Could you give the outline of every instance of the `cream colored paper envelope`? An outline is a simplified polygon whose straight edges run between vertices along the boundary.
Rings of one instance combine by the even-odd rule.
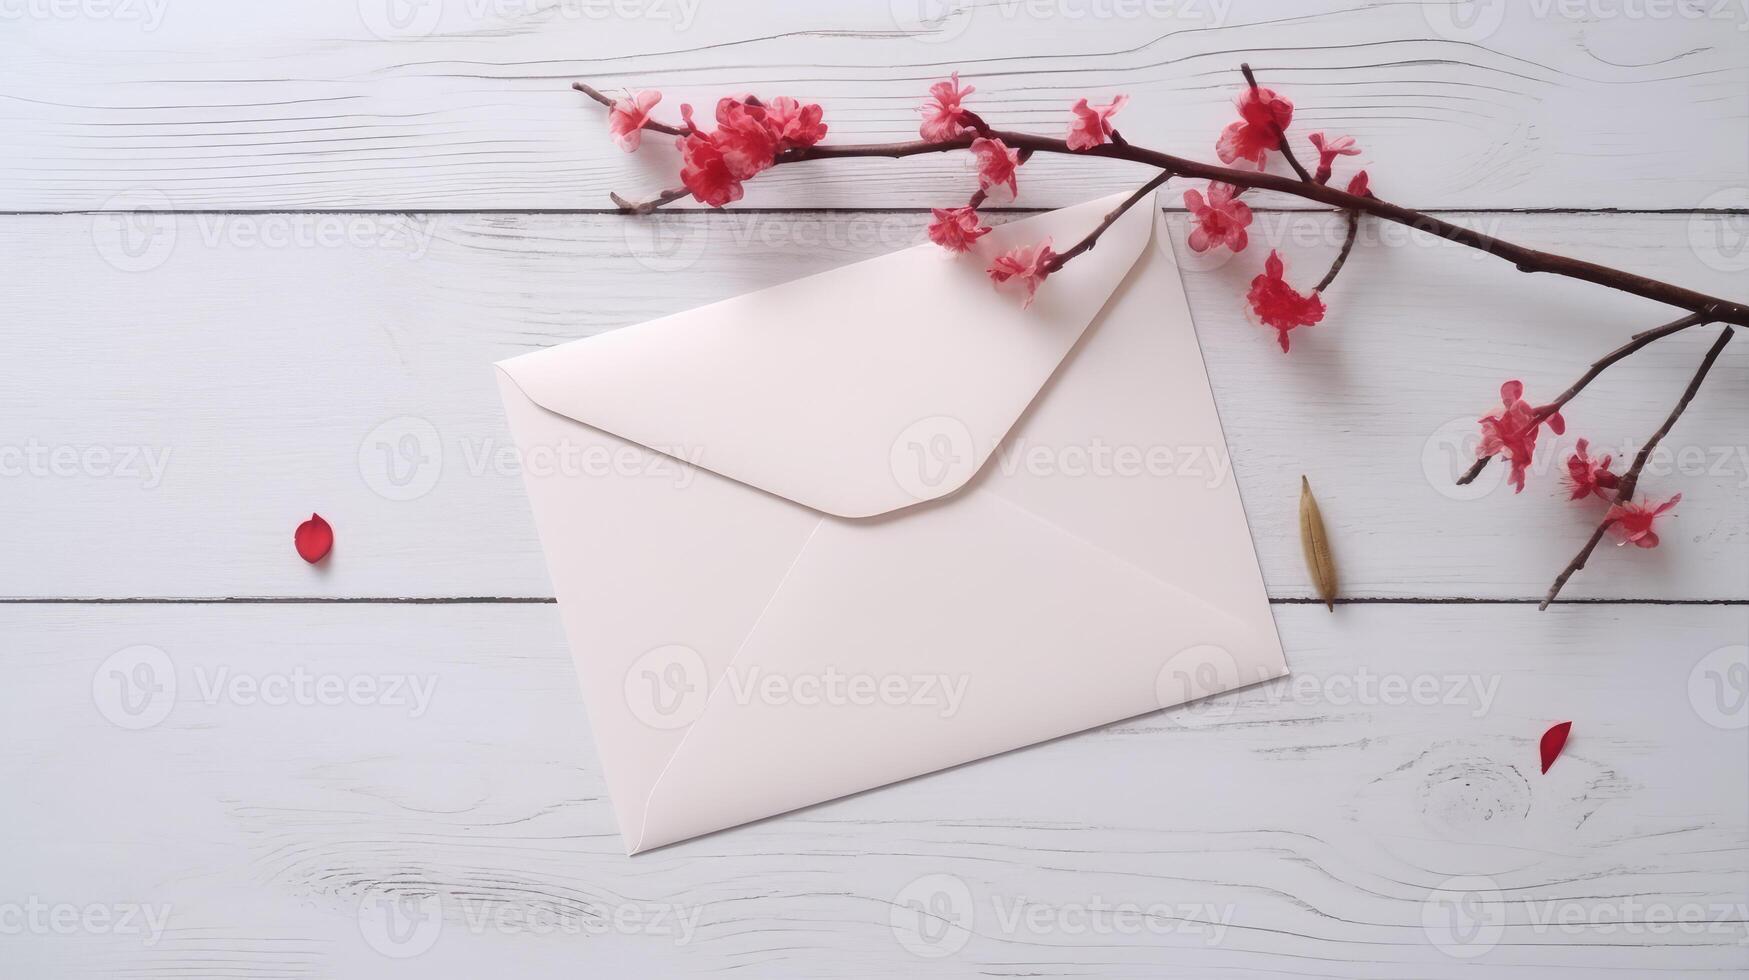
[[[1122,195],[1010,223],[986,236],[976,254],[955,257],[930,244],[499,363],[501,387],[558,602],[628,854],[1283,675],[1286,670],[1176,266],[1155,208],[1137,205],[1043,287],[1030,310],[992,288],[983,271],[994,252],[1051,235],[1061,248],[1080,239]]]

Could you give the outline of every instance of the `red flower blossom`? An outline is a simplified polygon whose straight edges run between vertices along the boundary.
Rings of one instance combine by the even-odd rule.
[[[654,106],[662,100],[662,94],[657,91],[642,91],[631,94],[629,98],[615,101],[610,109],[608,118],[610,133],[615,144],[627,152],[633,152],[639,148],[644,125],[649,119]]]
[[[988,233],[991,229],[980,225],[980,220],[975,208],[969,206],[949,209],[933,208],[932,212],[934,219],[927,228],[928,237],[935,243],[952,252],[958,253],[969,250],[977,239]]]
[[[1539,410],[1522,399],[1523,385],[1519,380],[1509,380],[1500,389],[1503,408],[1498,416],[1487,416],[1481,419],[1482,439],[1478,447],[1478,458],[1500,453],[1511,466],[1508,482],[1513,484],[1517,493],[1523,491],[1526,471],[1533,458],[1535,443],[1542,424],[1546,424],[1557,436],[1565,431],[1564,418],[1557,412],[1552,412],[1546,418],[1538,419]]]
[[[1229,125],[1218,140],[1216,149],[1221,160],[1229,165],[1241,159],[1254,161],[1260,170],[1265,168],[1267,151],[1279,148],[1278,128],[1284,133],[1292,120],[1293,102],[1269,89],[1248,87],[1236,102],[1242,119]]]
[[[1246,227],[1252,222],[1252,213],[1246,204],[1236,199],[1239,189],[1233,185],[1222,182],[1210,182],[1206,202],[1201,192],[1194,190],[1185,191],[1184,202],[1195,223],[1188,237],[1189,248],[1199,253],[1224,244],[1235,252],[1243,251],[1249,242]]]
[[[681,181],[699,202],[708,206],[721,208],[725,204],[742,199],[743,191],[741,181],[731,172],[715,139],[709,134],[700,132],[693,122],[691,106],[682,104],[681,114],[689,133],[676,140],[682,155]]]
[[[765,106],[764,126],[779,143],[781,149],[811,146],[819,142],[826,134],[829,128],[822,122],[823,110],[818,104],[803,104],[787,96],[772,98]]]
[[[766,126],[766,112],[762,106],[752,106],[734,98],[722,98],[718,103],[716,112],[718,128],[713,136],[725,165],[736,180],[746,180],[772,165],[779,147],[778,139]]]
[[[973,86],[960,87],[956,71],[949,81],[936,82],[930,89],[930,100],[920,108],[924,118],[920,128],[920,134],[924,140],[931,142],[945,142],[961,135],[968,129],[965,121],[966,111],[961,104],[963,99],[975,91]]]
[[[1570,500],[1579,500],[1594,494],[1607,499],[1612,491],[1619,487],[1620,477],[1609,469],[1612,457],[1607,454],[1596,460],[1588,458],[1588,440],[1579,439],[1574,453],[1567,460],[1568,473],[1566,482],[1570,489]]]
[[[1323,132],[1316,132],[1309,135],[1308,139],[1319,152],[1319,163],[1314,176],[1316,182],[1322,184],[1327,183],[1332,174],[1333,163],[1338,156],[1347,156],[1358,155],[1361,151],[1352,136],[1342,136],[1326,141]]]
[[[1660,538],[1652,527],[1659,516],[1671,510],[1680,502],[1682,495],[1677,493],[1664,503],[1655,506],[1631,503],[1613,505],[1606,515],[1606,520],[1613,521],[1612,529],[1620,539],[1618,546],[1630,543],[1642,548],[1652,548],[1658,546]]]
[[[1006,184],[1011,197],[1018,194],[1016,172],[1020,164],[1018,151],[1012,149],[999,139],[981,137],[970,143],[970,149],[978,158],[980,188],[987,192],[993,188]]]
[[[1072,108],[1075,117],[1070,126],[1066,140],[1067,147],[1072,150],[1084,150],[1106,143],[1114,131],[1110,119],[1128,102],[1128,95],[1116,95],[1110,104],[1098,107],[1090,106],[1087,99],[1081,98]]]
[[[1353,195],[1363,197],[1371,197],[1369,177],[1366,171],[1362,170],[1356,174],[1351,179],[1347,187],[1347,192]]]
[[[1327,308],[1316,290],[1306,296],[1293,289],[1284,279],[1284,264],[1276,251],[1272,250],[1265,264],[1265,272],[1253,279],[1247,298],[1252,312],[1264,325],[1277,329],[1279,342],[1284,353],[1289,350],[1289,331],[1294,328],[1316,324],[1323,318]]]
[[[1043,283],[1052,270],[1051,265],[1056,258],[1051,239],[1047,237],[1036,245],[1017,247],[996,258],[986,273],[999,286],[1008,285],[1018,287],[1023,294],[1022,308],[1030,307],[1039,285]]]

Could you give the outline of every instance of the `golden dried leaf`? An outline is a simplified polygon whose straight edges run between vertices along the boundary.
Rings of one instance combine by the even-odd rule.
[[[1338,589],[1338,576],[1319,507],[1306,478],[1302,475],[1302,490],[1300,500],[1300,526],[1303,552],[1309,573],[1320,597],[1331,611]]]

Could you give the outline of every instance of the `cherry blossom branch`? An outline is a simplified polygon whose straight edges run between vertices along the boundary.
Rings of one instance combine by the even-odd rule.
[[[1502,258],[1524,273],[1545,273],[1589,282],[1694,312],[1704,312],[1711,321],[1749,327],[1749,305],[1710,295],[1601,264],[1525,247],[1471,228],[1462,227],[1423,212],[1390,203],[1370,194],[1363,196],[1295,177],[1214,165],[1126,143],[1109,143],[1082,150],[1070,150],[1065,140],[1017,132],[989,129],[986,135],[1017,150],[1119,160],[1144,164],[1182,177],[1230,183],[1235,186],[1277,192],[1403,225]],[[832,159],[880,157],[895,159],[968,149],[978,134],[974,132],[937,143],[921,140],[874,144],[819,144],[785,150],[775,157],[774,166]],[[597,101],[611,105],[613,101],[578,82],[574,86]],[[651,121],[644,128],[670,134],[681,134],[681,130]]]
[[[634,215],[646,215],[667,204],[689,195],[690,191],[683,187],[663,191],[655,198],[640,202],[634,202],[622,197],[616,192],[611,192],[609,196],[622,213]]]
[[[1327,273],[1314,288],[1314,292],[1321,293],[1331,285],[1345,264],[1356,242],[1360,215],[1356,212],[1351,210],[1346,212],[1347,228],[1344,241],[1338,254]]]
[[[1498,453],[1512,464],[1511,482],[1521,491],[1539,428],[1565,431],[1559,412],[1606,369],[1658,340],[1707,321],[1727,324],[1681,400],[1623,478],[1609,472],[1610,457],[1590,461],[1583,438],[1567,465],[1576,500],[1615,492],[1614,502],[1583,551],[1559,576],[1542,605],[1552,602],[1612,527],[1642,548],[1658,545],[1651,523],[1681,500],[1679,494],[1656,506],[1634,503],[1634,489],[1651,452],[1676,423],[1737,326],[1749,326],[1749,305],[1600,264],[1527,247],[1380,199],[1371,193],[1365,169],[1354,174],[1345,191],[1328,186],[1334,159],[1359,154],[1352,137],[1312,133],[1308,139],[1319,155],[1315,177],[1299,160],[1286,133],[1293,102],[1261,86],[1249,64],[1239,66],[1249,90],[1239,99],[1240,120],[1224,129],[1216,149],[1222,159],[1254,162],[1255,171],[1210,164],[1136,146],[1120,135],[1110,120],[1129,98],[1120,94],[1104,107],[1079,99],[1065,139],[996,129],[961,102],[976,89],[961,84],[957,73],[930,86],[930,100],[921,107],[920,141],[835,145],[820,143],[827,133],[820,106],[787,97],[722,99],[715,106],[716,131],[697,128],[690,106],[680,106],[681,127],[652,120],[660,92],[630,92],[616,101],[580,81],[573,88],[609,109],[608,130],[623,150],[636,150],[642,129],[678,138],[683,185],[638,203],[614,194],[611,199],[624,212],[644,215],[689,196],[715,209],[741,199],[743,181],[774,167],[820,160],[880,157],[892,159],[968,150],[977,158],[979,187],[966,207],[934,209],[927,236],[948,252],[966,252],[985,233],[977,212],[994,186],[1015,189],[1015,171],[1040,152],[1142,163],[1158,172],[1067,250],[1053,254],[1049,240],[996,255],[986,273],[998,287],[1020,286],[1027,306],[1046,277],[1095,246],[1117,219],[1174,176],[1207,179],[1208,193],[1186,192],[1185,203],[1195,222],[1188,245],[1199,252],[1215,246],[1243,250],[1252,212],[1235,199],[1246,190],[1268,190],[1340,210],[1347,225],[1344,239],[1327,272],[1307,296],[1285,282],[1283,261],[1273,248],[1245,299],[1287,352],[1290,330],[1319,323],[1328,309],[1319,294],[1330,287],[1353,253],[1364,216],[1379,218],[1502,258],[1524,273],[1545,273],[1588,282],[1679,308],[1686,316],[1639,334],[1600,359],[1554,401],[1538,407],[1524,400],[1521,381],[1501,385],[1501,413],[1479,420],[1488,450],[1456,482],[1470,484]],[[1270,149],[1280,152],[1294,175],[1271,174],[1265,170]]]
[[[1009,146],[1047,152],[1118,159],[1172,170],[1177,176],[1223,182],[1255,189],[1274,191],[1374,216],[1503,258],[1524,273],[1547,273],[1589,282],[1692,311],[1707,312],[1716,321],[1749,327],[1749,306],[1599,264],[1532,249],[1370,196],[1357,196],[1335,188],[1279,175],[1212,165],[1136,146],[1108,144],[1081,151],[1069,150],[1063,140],[998,130],[992,132]],[[970,147],[969,136],[941,143],[918,141],[891,144],[821,145],[780,153],[778,163],[874,156],[898,158]]]
[[[1278,148],[1291,167],[1302,180],[1308,183],[1315,183],[1313,175],[1297,160],[1285,131],[1280,124],[1272,119],[1269,125],[1277,138]],[[1260,88],[1248,63],[1241,63],[1241,72],[1251,90],[1255,92]]]
[[[592,87],[582,82],[573,82],[572,88],[584,94],[609,109],[613,108],[615,101]],[[674,136],[683,136],[688,133],[686,129],[661,123],[652,119],[645,122],[642,128],[647,130]]]
[[[1174,176],[1171,171],[1165,170],[1138,189],[1105,216],[1098,225],[1074,246],[1056,255],[1049,264],[1047,272],[1055,272],[1070,260],[1080,254],[1092,250],[1100,236],[1123,214]]]
[[[1698,369],[1672,411],[1662,425],[1639,451],[1630,467],[1620,480],[1611,508],[1631,502],[1642,472],[1655,448],[1670,431],[1695,396],[1724,347],[1732,340],[1734,329],[1726,325],[1703,359]],[[1594,531],[1583,548],[1558,576],[1539,606],[1539,610],[1545,610],[1553,602],[1572,575],[1583,568],[1606,533],[1617,519],[1607,516]]]
[[[1696,313],[1635,335],[1625,344],[1595,361],[1581,377],[1552,402],[1538,409],[1532,417],[1530,425],[1537,426],[1559,411],[1607,368],[1660,339],[1709,321],[1707,315]],[[1467,485],[1477,478],[1493,457],[1489,455],[1480,458],[1456,481],[1458,485]]]

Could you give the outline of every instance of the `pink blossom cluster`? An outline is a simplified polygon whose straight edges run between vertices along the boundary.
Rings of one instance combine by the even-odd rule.
[[[1018,172],[1028,156],[992,134],[985,122],[964,104],[976,88],[962,85],[956,72],[949,79],[933,84],[920,110],[922,117],[919,133],[925,142],[940,143],[972,137],[967,147],[976,161],[978,189],[966,206],[932,209],[932,220],[927,229],[928,238],[952,253],[970,252],[989,230],[976,211],[986,200],[1011,201],[1019,194]],[[1048,240],[1014,248],[992,258],[986,272],[996,286],[1013,289],[1021,295],[1023,307],[1030,306],[1043,282],[1065,261]],[[1121,93],[1104,105],[1093,105],[1084,97],[1074,104],[1065,143],[1070,150],[1083,151],[1111,142],[1116,134],[1112,119],[1129,99]]]
[[[1644,549],[1658,546],[1660,538],[1653,528],[1658,518],[1672,510],[1682,498],[1679,492],[1661,504],[1651,500],[1614,502],[1623,478],[1611,469],[1612,456],[1591,457],[1588,439],[1579,439],[1567,460],[1564,481],[1571,501],[1580,501],[1598,498],[1611,503],[1604,517],[1621,544],[1633,544]],[[1508,481],[1516,492],[1522,492],[1541,428],[1546,425],[1557,437],[1565,432],[1565,422],[1556,405],[1533,406],[1523,398],[1524,386],[1519,380],[1509,380],[1500,387],[1502,409],[1481,419],[1481,440],[1476,451],[1479,459],[1499,454],[1509,467]]]
[[[682,122],[676,142],[681,154],[680,178],[686,192],[702,204],[718,208],[742,198],[744,182],[781,161],[785,152],[814,146],[827,132],[821,107],[783,96],[764,101],[750,96],[722,99],[716,104],[714,130],[700,126],[690,105],[680,106]],[[973,253],[990,230],[977,210],[988,201],[1009,202],[1019,194],[1019,173],[1031,153],[1009,144],[967,104],[976,89],[955,74],[931,85],[920,109],[919,135],[926,143],[958,143],[971,153],[976,167],[977,190],[963,206],[934,208],[926,231],[930,240],[952,253]],[[1282,152],[1294,112],[1292,101],[1270,89],[1251,85],[1236,99],[1238,118],[1220,133],[1215,148],[1223,163],[1268,167],[1271,153]],[[1283,352],[1290,349],[1290,331],[1322,322],[1327,308],[1319,289],[1301,291],[1288,282],[1283,257],[1272,250],[1244,296],[1250,316],[1275,332]],[[1232,183],[1213,181],[1203,190],[1186,190],[1183,200],[1192,218],[1188,246],[1199,253],[1223,247],[1237,253],[1248,248],[1252,210],[1240,199],[1244,189]],[[1047,240],[987,257],[989,278],[1000,287],[1015,289],[1028,307],[1044,282],[1081,248],[1058,253]],[[1071,106],[1063,146],[1072,152],[1088,152],[1122,140],[1113,121],[1130,99],[1119,93],[1103,104],[1081,97]],[[676,130],[651,123],[651,113],[663,96],[646,90],[612,102],[608,125],[614,141],[629,152],[638,149],[645,129]],[[1320,157],[1314,181],[1328,183],[1337,159],[1361,152],[1352,136],[1327,137],[1319,131],[1307,138]],[[1347,188],[1352,195],[1371,196],[1365,170],[1353,174]]]
[[[1293,118],[1293,102],[1267,87],[1251,86],[1239,96],[1236,105],[1240,118],[1226,127],[1216,142],[1216,152],[1224,164],[1252,163],[1260,170],[1267,169],[1270,153],[1280,151]],[[1318,288],[1303,293],[1286,281],[1286,265],[1277,251],[1271,250],[1262,272],[1253,279],[1245,297],[1252,319],[1277,332],[1277,340],[1284,353],[1290,351],[1289,331],[1321,322],[1328,310]],[[1206,193],[1192,189],[1183,198],[1193,224],[1186,244],[1198,253],[1220,248],[1241,252],[1250,244],[1246,230],[1253,220],[1250,208],[1239,199],[1245,189],[1229,183],[1211,181]],[[1352,136],[1329,137],[1318,131],[1307,138],[1320,155],[1313,181],[1327,185],[1338,157],[1359,155],[1360,149]],[[1351,178],[1346,191],[1357,196],[1370,196],[1370,181],[1364,169]]]
[[[743,182],[774,165],[781,151],[817,144],[827,133],[819,104],[803,104],[790,97],[777,97],[765,102],[749,97],[720,99],[716,107],[716,131],[708,131],[697,126],[691,105],[680,105],[684,133],[676,141],[681,154],[681,182],[697,201],[716,208],[741,199]],[[661,92],[643,91],[614,102],[609,111],[609,131],[617,145],[629,152],[637,150],[654,107],[662,100]]]

